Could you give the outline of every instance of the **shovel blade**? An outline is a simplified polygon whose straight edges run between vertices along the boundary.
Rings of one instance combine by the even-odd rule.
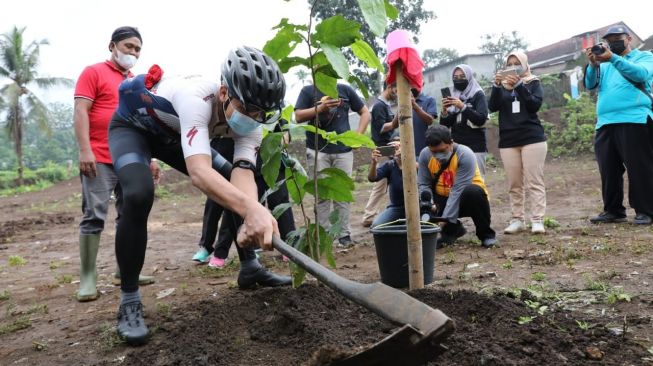
[[[450,329],[442,329],[430,335],[426,336],[411,326],[407,325],[403,326],[399,330],[372,346],[363,351],[339,361],[332,362],[329,366],[416,366],[423,365],[432,360],[447,349],[444,346],[440,345],[440,341],[447,337],[453,330],[453,323]]]

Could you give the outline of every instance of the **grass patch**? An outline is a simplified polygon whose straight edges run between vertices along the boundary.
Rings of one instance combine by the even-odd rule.
[[[172,307],[170,304],[161,302],[157,302],[156,305],[156,312],[162,317],[168,319],[171,317],[172,311]]]
[[[73,275],[69,274],[57,274],[55,277],[56,280],[58,284],[62,285],[64,284],[68,284],[72,283],[73,277]]]
[[[8,290],[3,290],[0,294],[0,301],[5,301],[11,299],[11,292]]]
[[[605,292],[609,289],[609,285],[605,282],[591,278],[589,275],[584,275],[585,281],[585,290],[596,291],[600,291]]]
[[[540,282],[544,281],[546,278],[546,273],[542,272],[534,272],[532,275],[532,279],[535,281]]]
[[[22,257],[18,255],[10,255],[8,259],[9,266],[22,266],[26,264],[27,264],[27,260]]]
[[[28,315],[24,315],[5,325],[0,325],[0,336],[5,334],[9,334],[23,329],[29,328],[31,325],[31,321]]]
[[[124,342],[118,335],[115,328],[107,322],[106,322],[100,326],[100,334],[97,342],[101,350],[107,352],[112,350],[118,346],[123,344]]]
[[[63,261],[51,261],[49,265],[50,270],[55,270],[63,266],[66,263]]]

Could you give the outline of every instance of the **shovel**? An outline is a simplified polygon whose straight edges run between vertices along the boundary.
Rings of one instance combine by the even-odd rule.
[[[363,284],[349,280],[339,276],[276,237],[273,237],[273,246],[296,264],[314,276],[320,281],[350,300],[364,307],[395,324],[402,326],[399,330],[365,350],[341,360],[332,362],[330,366],[345,366],[392,365],[413,366],[423,365],[447,349],[439,344],[450,335],[455,328],[453,321],[439,310],[432,308],[401,291],[380,283]]]

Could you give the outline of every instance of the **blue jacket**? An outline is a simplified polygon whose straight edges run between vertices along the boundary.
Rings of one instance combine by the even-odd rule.
[[[636,83],[644,83],[646,90],[650,93],[653,80],[653,53],[634,49],[625,56],[613,55],[609,61],[600,64],[600,77],[597,78],[596,68],[590,66],[586,68],[585,84],[588,89],[598,88],[597,119],[596,130],[607,124],[624,123],[639,123],[646,124],[648,115],[653,119],[653,112],[651,108],[651,99],[621,75],[623,74]]]

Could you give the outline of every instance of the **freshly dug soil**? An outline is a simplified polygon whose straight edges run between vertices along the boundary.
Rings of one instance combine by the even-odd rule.
[[[393,325],[321,285],[309,284],[296,289],[260,289],[256,291],[231,291],[223,298],[204,300],[184,308],[173,308],[171,320],[161,322],[148,346],[130,351],[123,364],[172,365],[281,365],[320,364],[307,361],[320,350],[322,359],[355,352],[384,338],[396,329]],[[430,365],[585,365],[591,362],[589,354],[602,358],[601,365],[618,365],[641,364],[647,350],[630,340],[610,334],[603,326],[597,326],[585,331],[580,329],[575,320],[588,320],[585,315],[566,312],[550,312],[536,318],[529,324],[519,325],[516,320],[521,316],[535,314],[520,301],[499,295],[492,297],[469,291],[448,291],[425,289],[411,293],[414,297],[442,311],[456,321],[457,331],[443,344],[450,349]]]

